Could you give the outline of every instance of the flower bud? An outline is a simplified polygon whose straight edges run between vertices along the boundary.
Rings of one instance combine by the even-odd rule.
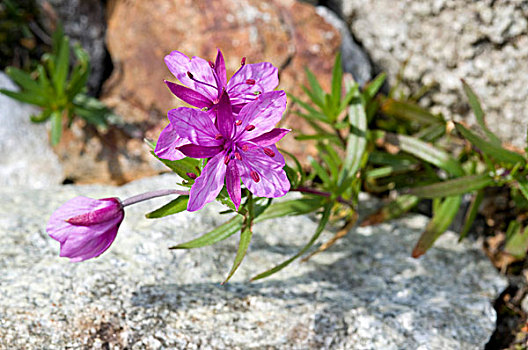
[[[116,237],[118,229],[124,217],[124,212],[122,202],[117,198],[94,199],[85,197],[77,197],[65,203],[51,215],[49,222],[46,229],[50,237],[60,242],[60,257],[69,257],[71,262],[78,262],[99,256],[108,249]]]

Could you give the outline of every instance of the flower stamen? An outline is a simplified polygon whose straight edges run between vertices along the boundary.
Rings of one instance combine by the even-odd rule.
[[[275,152],[271,149],[266,147],[264,148],[263,149],[263,150],[266,155],[270,157],[274,157],[275,156]]]
[[[258,173],[256,171],[252,170],[251,172],[250,170],[250,175],[253,180],[258,183],[260,181],[260,177]]]

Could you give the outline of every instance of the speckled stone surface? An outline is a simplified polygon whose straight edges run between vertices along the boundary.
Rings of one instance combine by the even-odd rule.
[[[46,236],[45,226],[50,213],[63,202],[76,195],[127,197],[138,192],[172,186],[178,180],[173,175],[138,180],[123,187],[67,186],[41,190],[0,189],[0,262],[0,348],[7,349],[231,349],[482,349],[494,330],[496,317],[491,302],[507,285],[479,249],[467,243],[457,244],[454,233],[445,234],[425,257],[415,260],[410,257],[412,247],[426,223],[423,216],[411,216],[395,222],[355,230],[327,252],[318,255],[306,263],[296,263],[269,279],[256,283],[246,282],[251,276],[294,254],[314,231],[316,224],[308,215],[269,221],[257,225],[248,255],[232,281],[225,286],[219,285],[229,270],[237,248],[236,236],[215,246],[191,251],[169,251],[168,246],[197,236],[227,219],[216,213],[219,207],[213,203],[197,213],[182,213],[159,220],[147,220],[142,215],[169,200],[163,199],[130,207],[114,244],[105,254],[94,260],[75,264],[58,257],[58,243]],[[329,238],[331,232],[324,232],[323,239]]]
[[[426,106],[434,106],[434,110],[456,119],[465,119],[474,123],[474,118],[468,107],[467,100],[463,92],[460,78],[464,78],[471,85],[482,100],[489,126],[505,141],[509,141],[518,147],[526,147],[528,96],[528,21],[528,0],[483,0],[479,1],[447,0],[416,1],[412,0],[340,0],[343,12],[350,26],[353,35],[363,46],[375,64],[388,73],[390,82],[394,83],[397,74],[407,62],[403,75],[403,91],[418,91],[421,86],[434,85],[430,91],[421,102]]]
[[[30,188],[42,188],[62,183],[63,178],[62,171],[58,158],[53,152],[48,139],[47,124],[35,124],[30,121],[30,116],[40,114],[39,109],[31,105],[21,103],[0,93],[0,188],[7,186],[26,186]],[[5,73],[0,71],[0,88],[15,91],[20,90],[9,78]]]

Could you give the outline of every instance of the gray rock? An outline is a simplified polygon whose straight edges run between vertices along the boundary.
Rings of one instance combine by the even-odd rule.
[[[105,12],[103,1],[99,0],[37,0],[42,4],[46,2],[51,4],[62,24],[65,32],[72,40],[80,43],[82,47],[86,50],[90,57],[91,73],[87,83],[89,94],[97,94],[101,88],[105,72],[105,61],[107,58],[107,54],[104,41],[106,29]]]
[[[330,24],[340,31],[342,41],[341,44],[342,62],[344,71],[350,73],[359,84],[363,85],[372,79],[373,74],[369,58],[363,50],[354,40],[346,23],[337,16],[333,11],[326,7],[318,6],[316,9],[317,13],[322,17]]]
[[[13,186],[26,186],[30,188],[40,188],[62,183],[62,169],[58,159],[52,150],[48,140],[48,133],[45,124],[35,124],[30,121],[30,115],[38,115],[39,110],[29,105],[21,103],[0,93],[0,141],[0,187]],[[5,73],[0,72],[0,88],[4,88],[9,90],[18,91],[18,87],[13,83]]]
[[[45,226],[50,213],[63,202],[76,195],[127,197],[138,192],[173,186],[178,179],[171,174],[134,182],[120,188],[97,186],[67,186],[41,190],[0,189],[0,211],[8,214],[0,217],[0,348],[36,348],[57,349],[70,348],[189,349],[428,349],[482,349],[494,330],[496,317],[491,302],[506,285],[481,251],[468,243],[458,244],[454,233],[445,234],[426,256],[417,260],[410,258],[411,250],[426,222],[424,216],[411,216],[389,224],[357,229],[328,251],[316,256],[306,263],[296,263],[263,282],[247,283],[248,278],[294,254],[315,230],[316,223],[306,215],[257,224],[248,255],[233,280],[223,287],[220,283],[228,272],[238,246],[235,236],[215,246],[189,251],[171,251],[166,247],[200,235],[227,219],[218,214],[219,205],[213,204],[196,213],[182,213],[158,220],[146,220],[142,214],[169,200],[161,199],[127,208],[126,218],[112,247],[99,258],[81,263],[70,263],[58,257],[58,244],[46,235]],[[322,239],[328,239],[332,233],[324,232]]]
[[[417,91],[420,87],[430,85],[435,86],[421,102],[426,106],[433,106],[434,112],[441,112],[447,117],[475,122],[462,89],[460,78],[466,79],[480,97],[487,115],[487,123],[502,139],[520,147],[525,147],[527,126],[526,111],[528,107],[528,69],[528,0],[480,1],[452,0],[417,1],[407,0],[379,0],[375,1],[353,0],[342,0],[342,8],[353,35],[363,46],[374,63],[389,73],[389,81],[393,83],[398,72],[407,63],[403,76],[403,91]]]

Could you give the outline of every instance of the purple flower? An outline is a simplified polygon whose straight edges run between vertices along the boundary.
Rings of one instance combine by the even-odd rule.
[[[242,59],[242,66],[227,83],[225,64],[222,53],[218,49],[215,64],[196,56],[191,59],[179,51],[174,51],[165,57],[165,63],[171,72],[184,86],[165,81],[170,90],[178,97],[190,105],[211,111],[215,110],[218,105],[223,90],[226,90],[229,96],[233,112],[238,113],[248,103],[255,100],[262,93],[273,91],[278,86],[278,70],[271,63],[265,62],[253,64],[245,64],[245,58]],[[155,150],[156,155],[161,158],[171,160],[178,160],[184,158],[183,154],[174,147],[186,144],[184,140],[178,139],[177,133],[170,124],[162,132]],[[214,117],[211,113],[210,118]],[[167,139],[171,142],[166,143]]]
[[[215,64],[196,56],[191,59],[179,51],[174,51],[165,57],[165,62],[168,68],[175,77],[187,87],[167,81],[165,82],[173,93],[184,101],[195,107],[211,109],[217,105],[224,88],[230,97],[233,111],[237,114],[244,105],[254,100],[262,93],[272,91],[276,88],[279,82],[278,77],[278,70],[271,63],[265,62],[253,64],[245,64],[245,58],[242,59],[242,65],[227,83],[224,57],[218,48]]]
[[[291,130],[273,127],[279,122],[286,107],[286,97],[284,91],[276,91],[264,93],[256,100],[244,106],[238,115],[234,115],[228,94],[225,90],[220,98],[216,112],[216,123],[208,113],[195,109],[183,107],[169,111],[168,115],[170,122],[169,126],[179,139],[176,141],[163,138],[168,136],[162,133],[158,142],[168,144],[174,141],[173,145],[186,156],[194,158],[210,158],[203,170],[191,188],[188,206],[188,211],[196,211],[215,199],[225,184],[230,197],[238,210],[241,200],[241,190],[240,179],[251,192],[260,197],[281,197],[288,192],[290,185],[283,167],[285,163],[283,156],[278,152],[274,144],[287,134]],[[179,144],[181,139],[186,140],[184,145]]]
[[[52,214],[46,229],[50,237],[60,242],[60,257],[69,257],[71,262],[78,262],[99,256],[109,248],[116,236],[119,227],[124,217],[124,212],[122,202],[117,198],[94,199],[80,196],[70,200],[64,204]]]

